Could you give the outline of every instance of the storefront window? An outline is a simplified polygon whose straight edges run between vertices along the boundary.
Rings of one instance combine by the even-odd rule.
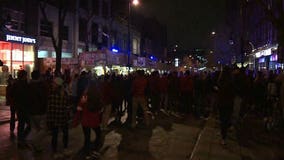
[[[34,67],[34,49],[33,45],[29,45],[16,43],[12,43],[4,41],[0,41],[0,59],[2,60],[3,64],[3,65],[0,70],[0,85],[6,84],[6,81],[10,73],[14,78],[16,78],[17,72],[22,69],[25,69],[28,73],[29,76],[30,74]]]
[[[0,41],[0,58],[3,63],[3,66],[1,66],[0,73],[0,85],[5,84],[6,84],[6,80],[8,79],[9,71],[9,67],[11,63],[11,43],[5,42],[4,41]],[[7,69],[8,67],[8,71]]]
[[[34,65],[34,56],[35,58],[34,51],[34,47],[31,45],[24,45],[24,69],[29,73],[31,73],[33,71]]]

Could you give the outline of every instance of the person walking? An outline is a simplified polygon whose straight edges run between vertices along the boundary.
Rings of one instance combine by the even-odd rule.
[[[221,144],[225,145],[226,144],[227,132],[228,129],[231,125],[231,119],[233,111],[234,92],[232,86],[233,86],[232,82],[231,71],[229,67],[225,66],[223,70],[220,75],[219,80],[218,102],[219,104],[219,113],[220,125],[221,135],[222,137]]]
[[[144,120],[146,126],[149,126],[149,117],[148,112],[147,99],[145,94],[147,85],[148,85],[148,82],[145,76],[144,77],[144,72],[143,70],[139,70],[137,71],[136,72],[136,76],[133,81],[131,89],[133,97],[132,115],[131,126],[133,128],[137,127],[136,126],[136,117],[139,106],[141,106],[143,110]]]
[[[12,94],[12,98],[14,102],[15,107],[18,120],[17,132],[18,148],[24,148],[28,147],[26,141],[26,137],[30,131],[30,127],[29,102],[30,100],[27,93],[28,90],[27,73],[25,70],[20,70],[18,73],[18,77],[14,85],[14,90]]]
[[[168,83],[169,85],[168,76],[167,78],[168,74],[166,73],[164,73],[159,79],[157,84],[160,91],[160,109],[165,112],[168,116],[168,110],[169,112],[168,107]]]
[[[153,112],[157,116],[160,111],[160,97],[161,93],[159,87],[160,86],[156,83],[159,82],[160,76],[158,71],[153,71],[155,72],[152,72],[148,80],[149,93],[149,97],[151,101],[151,112]]]
[[[99,90],[99,82],[91,82],[87,89],[86,90],[83,94],[80,100],[78,109],[79,113],[81,110],[81,117],[82,115],[81,122],[82,128],[84,135],[84,143],[83,150],[87,155],[88,156],[85,158],[96,157],[100,156],[98,151],[100,148],[102,144],[102,137],[100,125],[101,123],[101,111],[102,105],[101,98]],[[94,144],[94,147],[91,146],[91,130],[95,131],[96,137]],[[91,149],[94,148],[94,150]]]
[[[28,92],[30,100],[31,100],[29,105],[31,118],[30,116],[31,122],[31,131],[30,135],[32,144],[32,148],[34,152],[40,152],[44,149],[43,148],[40,140],[46,136],[46,130],[47,132],[45,117],[47,106],[47,99],[48,91],[47,86],[44,81],[40,81],[40,73],[38,70],[34,70],[31,75],[32,79],[29,84],[29,90]]]
[[[53,154],[54,158],[56,159],[70,154],[70,150],[69,152],[68,147],[69,132],[68,123],[70,116],[70,106],[69,101],[70,103],[68,96],[63,87],[63,81],[61,78],[57,77],[53,80],[53,84],[51,93],[48,97],[47,106],[47,125],[50,130],[51,130],[52,136],[51,142]],[[63,155],[58,152],[57,140],[58,138],[59,130],[62,130],[63,134],[63,142],[64,148]]]
[[[180,113],[185,114],[183,113],[188,113],[193,111],[192,104],[193,104],[194,86],[192,78],[189,70],[188,70],[180,77],[179,81],[180,99],[181,104],[180,105]],[[200,107],[199,105],[198,107]]]

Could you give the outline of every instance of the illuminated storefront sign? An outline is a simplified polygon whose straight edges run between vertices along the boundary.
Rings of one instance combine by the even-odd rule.
[[[264,56],[268,56],[272,54],[271,49],[270,47],[269,49],[263,50],[259,52],[258,51],[255,55],[257,59],[258,58]]]
[[[36,39],[32,38],[19,36],[11,35],[7,34],[6,37],[6,41],[16,42],[23,43],[35,44],[36,43]]]

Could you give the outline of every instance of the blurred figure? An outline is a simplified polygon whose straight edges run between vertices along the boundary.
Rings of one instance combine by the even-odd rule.
[[[77,93],[77,88],[79,76],[78,74],[75,74],[72,80],[71,81],[70,85],[71,91],[72,108],[72,109],[74,113],[76,112],[79,99]]]
[[[99,154],[98,150],[99,150],[102,145],[102,137],[100,125],[101,123],[101,112],[102,104],[100,94],[99,82],[91,82],[89,86],[85,92],[83,94],[80,100],[78,110],[79,111],[81,110],[82,115],[81,122],[82,128],[84,135],[84,144],[83,149],[84,151],[87,155],[86,159],[94,158],[98,158]],[[96,137],[94,144],[94,150],[92,150],[93,148],[91,145],[91,130],[95,131]]]
[[[181,103],[180,106],[180,112],[184,114],[184,113],[188,113],[193,110],[192,106],[193,102],[194,86],[192,78],[188,69],[184,74],[185,75],[181,76],[179,84],[180,96]]]
[[[167,75],[168,77],[167,73],[164,73],[159,79],[158,83],[157,85],[159,86],[160,94],[160,109],[163,109],[167,115],[168,109],[168,86],[169,82],[168,79]]]
[[[172,72],[168,75],[169,84],[168,85],[168,106],[169,112],[170,114],[174,114],[178,111],[179,101],[180,94],[179,93],[179,80],[178,75],[176,71]]]
[[[70,116],[70,112],[68,95],[65,91],[64,87],[63,86],[63,81],[60,77],[56,77],[53,82],[53,85],[51,93],[48,97],[47,108],[47,124],[52,133],[52,138],[51,140],[53,155],[55,159],[58,158],[65,156],[64,155],[67,155],[71,152],[68,150],[68,146],[69,132],[68,123]],[[63,134],[63,142],[64,148],[63,155],[59,153],[58,151],[57,142],[59,131],[60,130],[62,130]]]
[[[18,121],[17,133],[18,145],[19,148],[23,148],[27,147],[26,141],[26,137],[30,131],[30,117],[29,112],[30,114],[29,107],[29,102],[30,100],[27,93],[28,91],[27,72],[24,70],[20,70],[18,73],[18,77],[14,85],[14,89],[13,93],[12,98],[14,101],[14,103],[16,110]]]
[[[218,83],[219,83],[218,101],[219,107],[220,128],[221,130],[222,139],[221,143],[224,145],[226,144],[227,132],[228,129],[231,125],[231,119],[233,111],[234,92],[232,86],[233,86],[232,81],[231,72],[230,68],[226,66],[222,72],[221,72]]]
[[[258,71],[257,75],[254,81],[253,87],[254,103],[256,112],[261,116],[263,116],[263,110],[265,102],[266,96],[266,81],[262,72],[260,71]]]
[[[77,84],[77,96],[79,100],[88,86],[89,84],[89,79],[87,73],[88,72],[82,71],[79,77]]]
[[[151,110],[156,116],[160,110],[160,92],[159,85],[156,83],[159,82],[160,77],[159,76],[159,72],[157,71],[153,71],[155,72],[152,72],[148,80],[149,93],[149,97],[151,101]]]
[[[139,106],[141,106],[143,110],[144,119],[146,126],[149,126],[149,117],[148,112],[147,99],[145,95],[146,88],[148,83],[146,77],[144,76],[144,72],[143,70],[140,70],[136,71],[136,76],[133,81],[131,89],[133,97],[132,115],[131,126],[133,128],[137,127],[136,126],[136,117]]]
[[[14,101],[12,97],[13,90],[14,80],[12,76],[13,75],[9,75],[9,77],[7,81],[6,94],[6,105],[10,106],[10,135],[13,136],[14,136],[15,122],[16,110],[14,105]]]
[[[40,80],[40,73],[37,69],[31,73],[31,75],[32,79],[29,84],[29,90],[28,92],[29,96],[30,101],[31,100],[29,105],[31,118],[31,131],[30,135],[33,149],[36,152],[40,152],[44,149],[41,145],[41,140],[46,134],[46,124],[45,117],[47,105],[47,99],[48,93],[47,86],[44,82]]]

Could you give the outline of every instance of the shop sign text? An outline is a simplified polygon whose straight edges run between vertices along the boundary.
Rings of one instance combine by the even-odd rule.
[[[36,43],[36,39],[32,38],[18,36],[12,35],[8,35],[7,33],[6,37],[6,41],[10,41],[24,43],[28,43],[35,44]]]

